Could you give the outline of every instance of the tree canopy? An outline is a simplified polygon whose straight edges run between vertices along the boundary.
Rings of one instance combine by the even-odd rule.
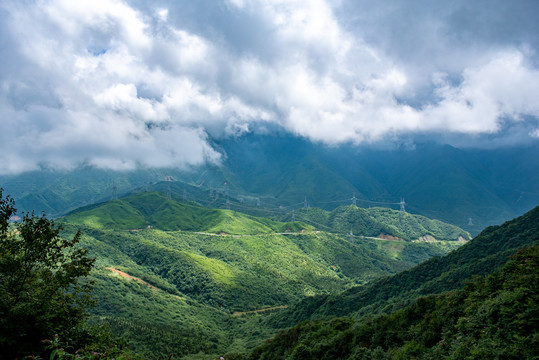
[[[0,188],[0,344],[3,356],[8,359],[19,358],[25,355],[37,354],[44,348],[42,341],[59,335],[67,341],[76,336],[77,328],[87,316],[86,307],[93,302],[90,297],[91,284],[83,279],[93,267],[94,260],[88,257],[87,250],[77,246],[81,236],[80,231],[71,239],[64,239],[59,235],[62,228],[44,215],[38,216],[26,212],[18,222],[9,221],[16,212],[14,199],[4,195]]]

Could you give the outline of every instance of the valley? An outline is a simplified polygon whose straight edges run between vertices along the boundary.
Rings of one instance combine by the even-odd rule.
[[[339,208],[332,212],[314,208],[300,209],[296,217],[305,221],[283,222],[253,216],[230,210],[204,208],[194,202],[184,202],[156,192],[143,192],[79,209],[61,218],[67,238],[80,228],[83,234],[81,242],[97,260],[91,278],[95,283],[95,295],[99,304],[92,310],[92,321],[110,326],[116,333],[130,339],[134,350],[148,357],[173,353],[185,355],[202,352],[214,355],[235,352],[246,352],[259,342],[275,333],[276,328],[261,324],[264,319],[286,310],[306,297],[334,294],[381,277],[397,273],[435,256],[440,256],[461,246],[463,237],[470,238],[467,233],[451,225],[392,210],[362,209],[352,206]],[[195,333],[198,340],[194,343],[177,340],[181,333]],[[408,225],[399,230],[395,225],[395,221]],[[432,237],[433,241],[421,241],[424,236]]]
[[[465,231],[453,225],[406,212],[384,208],[362,208],[349,204],[329,210],[308,206],[296,209],[290,221],[288,210],[271,213],[270,218],[252,215],[267,210],[251,206],[249,214],[233,210],[205,207],[195,201],[182,199],[170,192],[141,191],[130,195],[77,209],[56,220],[62,227],[62,238],[79,238],[80,244],[95,261],[92,271],[85,281],[93,284],[92,296],[97,305],[90,307],[89,323],[105,327],[129,343],[131,351],[146,359],[162,359],[174,353],[174,358],[189,360],[212,359],[223,356],[228,359],[301,358],[307,354],[321,355],[325,348],[299,340],[284,340],[291,347],[282,347],[280,339],[286,339],[291,328],[318,342],[325,341],[317,329],[354,336],[353,329],[386,316],[391,321],[401,313],[414,310],[426,295],[430,305],[438,294],[445,300],[447,291],[459,291],[474,276],[488,276],[504,265],[510,256],[523,247],[538,244],[538,208],[501,226],[487,228],[474,239]],[[374,354],[369,346],[359,349],[333,344],[343,351],[337,358],[349,359],[355,351]],[[391,354],[408,351],[400,348],[381,348]]]
[[[539,4],[539,0],[500,1],[246,0],[193,1],[189,0],[0,0],[0,360],[539,360]]]

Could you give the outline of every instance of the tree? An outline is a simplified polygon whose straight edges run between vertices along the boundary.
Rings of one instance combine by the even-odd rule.
[[[3,189],[0,189],[0,354],[7,359],[20,358],[25,355],[38,354],[43,347],[42,340],[51,339],[57,334],[67,341],[75,336],[78,328],[87,316],[86,307],[93,302],[90,297],[91,283],[82,281],[91,271],[95,260],[88,257],[87,250],[77,246],[81,237],[80,231],[70,240],[60,237],[61,226],[56,226],[53,220],[47,219],[44,214],[40,218],[26,212],[18,223],[10,223],[10,217],[16,213],[14,200],[10,197],[3,197]]]

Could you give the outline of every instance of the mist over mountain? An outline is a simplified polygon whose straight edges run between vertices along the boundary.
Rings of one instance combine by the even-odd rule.
[[[529,146],[488,149],[459,148],[433,143],[425,143],[399,147],[349,146],[332,147],[280,133],[275,134],[253,134],[214,140],[214,146],[222,155],[222,163],[196,167],[187,170],[171,169],[143,169],[120,172],[87,167],[69,171],[48,170],[0,177],[0,184],[16,198],[20,210],[46,211],[53,216],[61,215],[72,209],[142,189],[155,189],[165,193],[171,185],[178,196],[202,202],[214,201],[213,205],[224,207],[227,195],[233,206],[248,206],[273,209],[284,206],[297,209],[306,206],[315,206],[329,210],[351,203],[354,196],[359,207],[379,206],[397,209],[402,198],[407,211],[454,224],[476,235],[486,225],[497,224],[523,213],[539,203],[539,146]],[[221,194],[221,199],[210,199],[209,193]],[[158,185],[166,179],[174,181]]]
[[[187,1],[131,2],[116,0],[71,3],[54,0],[29,4],[11,0],[3,2],[0,11],[1,34],[0,103],[0,185],[16,197],[21,210],[45,210],[52,216],[163,180],[167,177],[201,188],[211,185],[250,198],[264,197],[274,206],[310,201],[326,208],[352,197],[388,205],[406,201],[408,211],[448,221],[477,234],[486,224],[498,223],[520,214],[537,204],[539,111],[536,95],[539,91],[537,2],[526,0],[510,6],[501,1],[488,5],[460,0],[445,4],[357,1],[276,2],[225,0],[216,3]]]

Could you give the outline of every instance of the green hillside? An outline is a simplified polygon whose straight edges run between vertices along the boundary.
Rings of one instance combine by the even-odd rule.
[[[308,296],[340,292],[354,285],[403,270],[434,255],[442,255],[451,249],[451,243],[431,244],[373,240],[353,244],[341,235],[321,232],[310,232],[294,234],[224,235],[199,234],[186,231],[165,231],[156,229],[128,230],[101,229],[84,226],[82,242],[97,259],[97,265],[93,275],[96,285],[94,293],[99,305],[93,309],[93,321],[109,324],[115,332],[129,338],[136,351],[152,359],[158,353],[165,355],[171,352],[187,354],[203,351],[207,353],[223,353],[227,351],[246,351],[274,333],[275,329],[258,322],[270,312],[240,317],[234,316],[234,312],[247,312],[267,308],[289,306]],[[158,290],[131,279],[122,278],[117,271],[122,271],[153,286]],[[67,236],[81,226],[66,224]]]
[[[68,237],[80,227],[84,233],[82,243],[98,261],[93,275],[96,285],[94,293],[99,304],[93,311],[92,321],[108,324],[115,332],[130,339],[135,350],[148,358],[158,358],[172,352],[184,354],[204,353],[217,354],[234,351],[245,352],[274,334],[276,329],[261,320],[273,313],[278,313],[308,297],[339,293],[354,286],[407,269],[433,256],[440,256],[460,246],[462,242],[450,241],[418,242],[355,237],[344,234],[320,231],[302,222],[284,223],[228,210],[208,209],[191,202],[181,202],[170,199],[158,192],[134,194],[123,198],[83,208],[69,214],[62,220]]]
[[[511,255],[521,247],[539,242],[539,208],[502,226],[489,228],[475,239],[462,246],[463,241],[454,241],[464,233],[458,228],[422,217],[385,209],[362,209],[351,205],[329,211],[309,207],[298,211],[297,219],[305,218],[305,222],[284,223],[228,210],[209,209],[192,202],[180,202],[156,192],[139,193],[72,212],[63,219],[65,237],[72,237],[79,228],[83,234],[81,243],[96,260],[95,270],[89,278],[95,282],[93,295],[98,301],[90,319],[92,323],[107,324],[115,334],[127,337],[134,351],[146,358],[165,358],[173,352],[178,359],[208,359],[227,354],[225,358],[303,358],[307,353],[316,357],[331,358],[325,345],[338,341],[327,333],[345,334],[345,339],[365,339],[353,331],[365,323],[356,321],[375,314],[386,314],[399,310],[367,330],[386,338],[391,321],[400,321],[399,334],[405,337],[366,350],[353,346],[343,347],[344,359],[361,350],[371,358],[375,351],[391,356],[395,352],[420,351],[407,342],[418,323],[400,319],[402,313],[422,319],[418,311],[436,311],[437,298],[431,295],[459,288],[473,275],[484,275],[503,265]],[[300,325],[291,333],[306,334],[301,339],[289,337],[290,332],[282,333],[265,345],[260,345],[280,330],[313,319],[325,320]],[[333,316],[347,316],[351,319],[324,321]],[[429,343],[420,343],[425,354],[430,354]],[[370,228],[375,236],[359,235]],[[426,303],[416,299],[425,295],[430,296]]]
[[[519,250],[504,266],[485,278],[477,278],[460,290],[419,298],[410,305],[393,313],[359,321],[345,318],[303,323],[291,329],[283,331],[247,356],[235,355],[226,358],[241,359],[340,359],[345,360],[368,359],[536,359],[539,349],[539,245]]]
[[[297,218],[329,231],[343,233],[352,232],[357,235],[373,237],[381,235],[387,235],[408,241],[417,240],[444,240],[448,241],[467,240],[471,238],[469,233],[453,225],[447,224],[437,220],[432,220],[423,216],[411,214],[386,208],[379,208],[363,209],[352,205],[339,207],[331,211],[326,211],[316,208],[305,208],[298,211]]]
[[[84,225],[94,228],[105,229],[129,230],[147,228],[153,228],[170,231],[194,231],[215,233],[244,234],[256,234],[280,232],[297,232],[303,230],[313,230],[311,226],[299,222],[293,223],[282,223],[262,218],[256,218],[245,214],[227,210],[217,209],[208,209],[192,203],[181,202],[167,198],[164,194],[154,192],[144,192],[80,209],[68,214],[64,220],[70,223]]]
[[[123,230],[141,229],[150,227],[170,231],[176,230],[236,234],[253,234],[308,231],[316,227],[322,230],[344,234],[352,231],[355,235],[372,237],[389,236],[407,241],[418,240],[443,240],[448,241],[469,240],[470,236],[467,232],[455,226],[420,216],[384,208],[362,209],[352,205],[339,207],[330,212],[317,208],[304,208],[297,211],[297,219],[304,222],[288,222],[284,223],[259,217],[254,217],[240,212],[217,209],[204,208],[195,203],[181,202],[171,199],[160,193],[154,192],[144,192],[80,209],[67,215],[65,221],[97,228],[105,228]]]
[[[291,326],[301,321],[313,318],[321,318],[329,316],[350,316],[360,317],[364,315],[387,311],[400,308],[419,296],[440,293],[458,288],[475,275],[483,275],[488,274],[504,264],[512,254],[522,247],[539,244],[539,206],[533,210],[520,217],[498,226],[487,228],[479,235],[465,245],[441,258],[433,258],[411,269],[390,277],[378,279],[366,285],[352,288],[340,294],[311,298],[284,312],[273,320],[279,326]]]
[[[328,147],[284,134],[264,135],[248,134],[243,136],[213,140],[216,149],[224,154],[222,163],[218,165],[208,164],[188,171],[177,169],[138,169],[133,171],[117,172],[87,167],[82,167],[69,171],[42,170],[15,175],[0,175],[0,185],[15,198],[20,211],[46,211],[49,216],[57,217],[77,208],[137,191],[152,189],[166,194],[170,190],[178,198],[196,201],[210,208],[225,208],[225,192],[233,205],[243,205],[242,200],[254,206],[258,198],[264,206],[274,210],[280,206],[295,207],[306,198],[311,205],[330,210],[349,203],[354,192],[361,207],[384,205],[397,209],[394,203],[404,198],[410,212],[457,225],[475,236],[486,226],[500,223],[530,210],[539,202],[539,168],[536,160],[539,156],[539,146],[506,147],[495,150],[461,149],[445,145],[420,144],[410,147],[384,149],[367,146],[351,146]],[[209,198],[209,192],[220,193],[220,199]]]

